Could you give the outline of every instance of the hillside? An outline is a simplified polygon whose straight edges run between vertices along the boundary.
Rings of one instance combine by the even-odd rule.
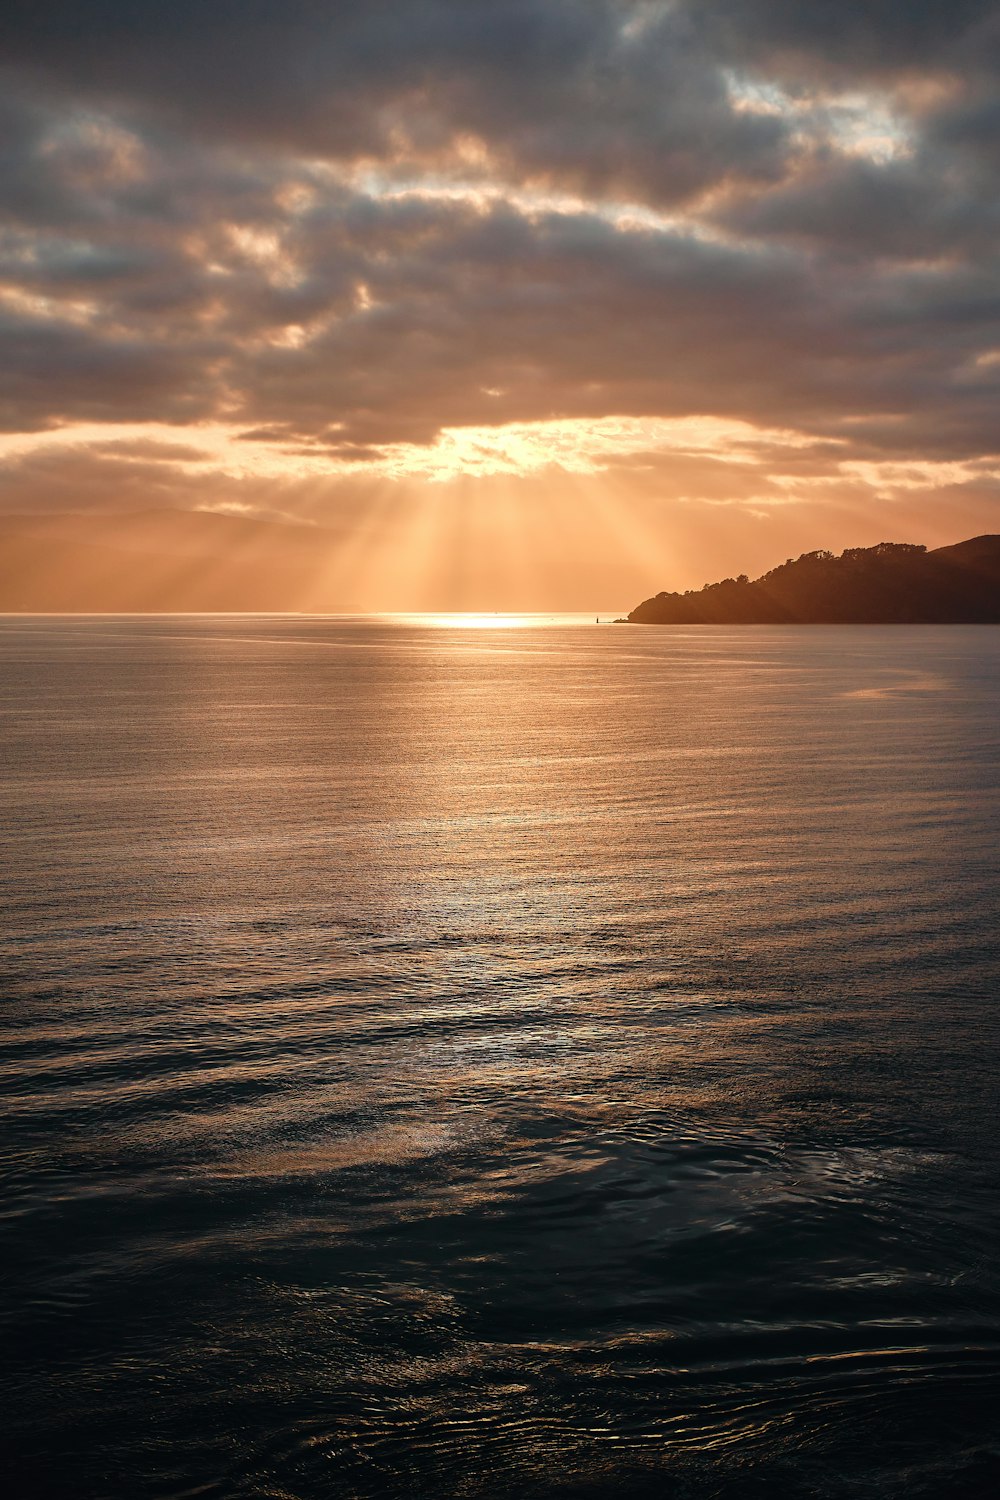
[[[823,551],[810,552],[777,567],[757,579],[731,578],[683,594],[663,592],[643,602],[630,612],[626,622],[645,624],[1000,623],[1000,535],[986,535],[931,551],[914,544],[884,542],[869,548],[848,548],[839,556]]]

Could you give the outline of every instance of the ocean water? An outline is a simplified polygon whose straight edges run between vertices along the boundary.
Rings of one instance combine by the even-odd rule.
[[[184,618],[0,620],[3,1180],[3,1411],[11,1495],[120,1500],[516,1497],[876,1497],[979,1498],[1000,1490],[1000,1305],[997,1099],[1000,1056],[1000,630],[991,628],[442,628],[416,619]]]

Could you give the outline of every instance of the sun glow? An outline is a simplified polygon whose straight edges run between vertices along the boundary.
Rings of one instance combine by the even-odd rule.
[[[443,483],[465,477],[522,477],[557,468],[565,473],[592,475],[636,454],[693,456],[704,455],[737,467],[758,464],[762,448],[796,449],[810,445],[814,440],[789,428],[770,428],[739,420],[700,415],[681,417],[638,417],[610,415],[599,419],[563,418],[443,428],[431,443],[389,443],[370,450],[362,459],[348,455],[318,439],[288,434],[259,438],[239,424],[201,423],[180,428],[161,423],[80,423],[34,432],[0,436],[0,458],[16,458],[44,449],[98,449],[104,459],[136,458],[135,442],[147,443],[146,460],[166,462],[183,474],[215,473],[233,478],[304,479],[339,475]]]
[[[388,622],[437,629],[462,630],[509,630],[552,625],[593,623],[597,617],[588,615],[551,613],[446,611],[432,612],[391,613],[379,616]]]

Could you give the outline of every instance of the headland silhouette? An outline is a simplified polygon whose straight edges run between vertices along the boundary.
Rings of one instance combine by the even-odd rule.
[[[846,549],[840,556],[820,549],[789,560],[752,581],[745,574],[681,593],[662,592],[640,603],[621,623],[656,624],[835,624],[1000,623],[1000,535],[988,534],[930,551],[920,545],[895,542]]]

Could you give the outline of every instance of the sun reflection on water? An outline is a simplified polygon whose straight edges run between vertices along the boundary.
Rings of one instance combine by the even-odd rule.
[[[445,611],[441,612],[404,612],[386,613],[376,617],[387,622],[441,629],[503,629],[592,624],[598,622],[599,617],[589,614],[571,613],[480,612],[464,611]],[[611,620],[615,616],[608,611],[603,618]]]

